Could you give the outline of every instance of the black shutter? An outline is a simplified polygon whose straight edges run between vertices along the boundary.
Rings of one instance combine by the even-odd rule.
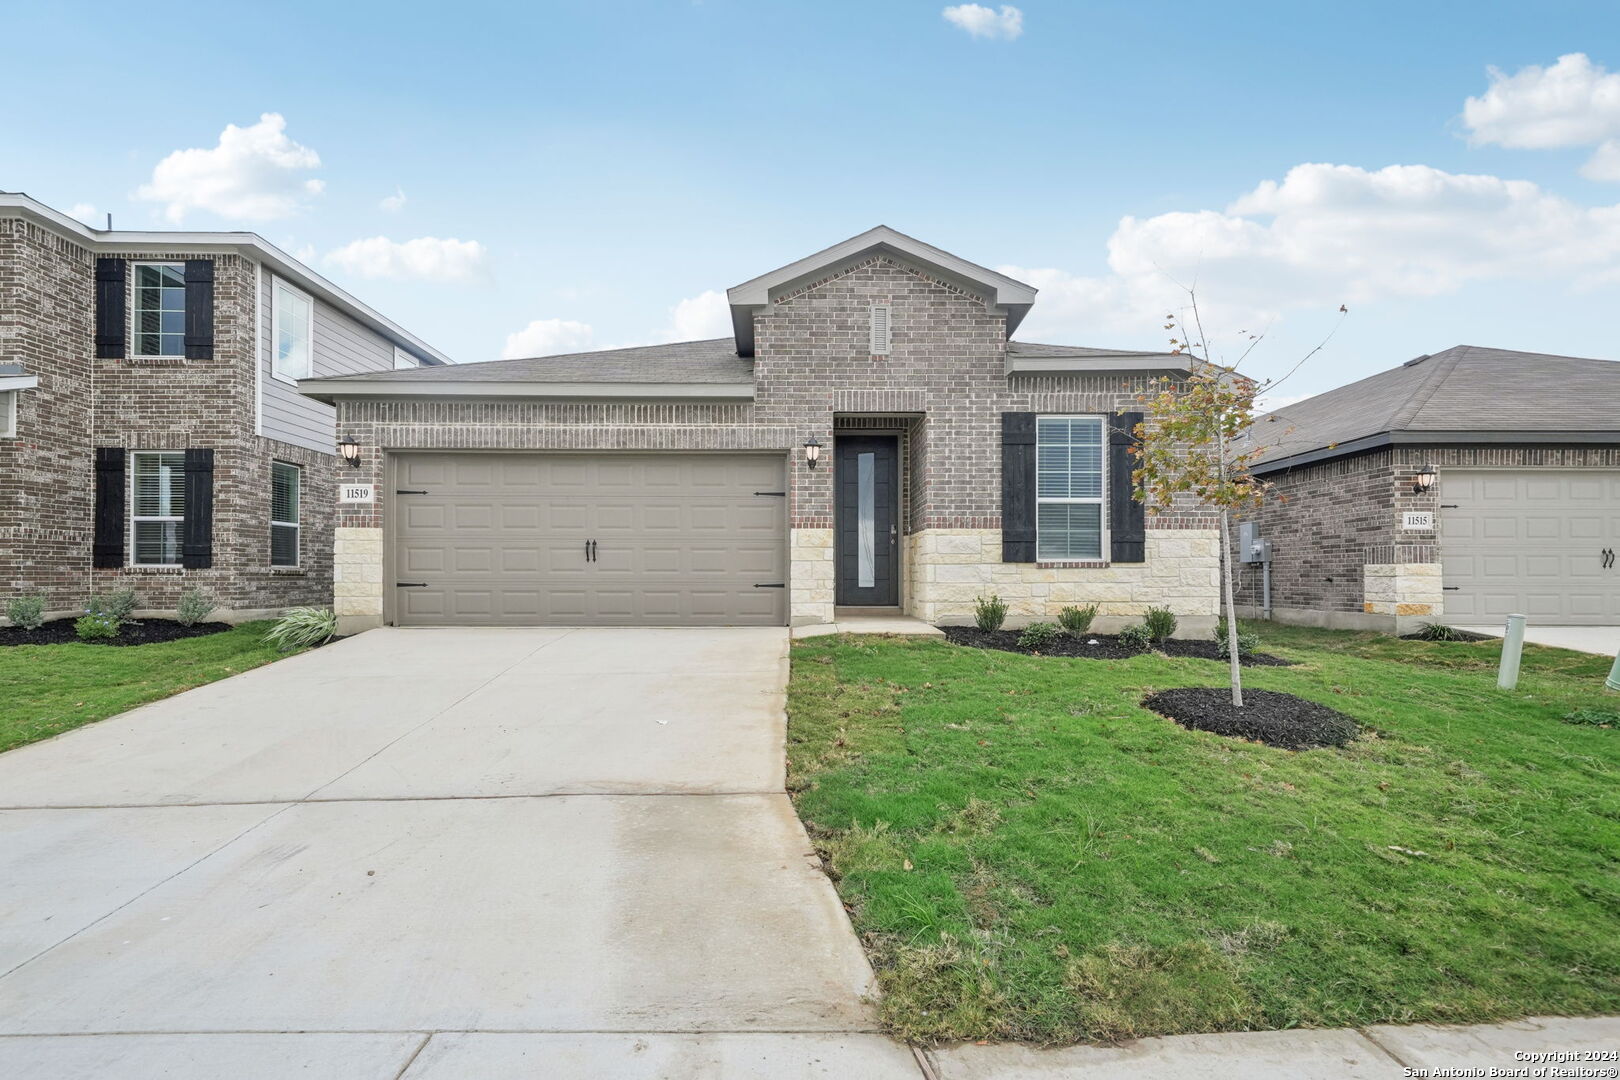
[[[184,456],[185,511],[182,529],[182,565],[186,568],[209,568],[212,564],[212,535],[214,451],[210,449],[186,449]]]
[[[97,258],[95,276],[96,357],[104,359],[124,358],[126,354],[126,260],[109,258]]]
[[[95,497],[93,551],[93,566],[97,568],[122,567],[124,559],[125,517],[125,475],[126,453],[124,448],[101,447],[95,449]]]
[[[1142,412],[1123,412],[1112,415],[1110,429],[1108,467],[1109,471],[1109,493],[1110,561],[1116,563],[1145,563],[1145,505],[1135,498],[1135,486],[1132,477],[1136,462],[1129,449],[1136,443],[1135,428],[1145,419]]]
[[[1036,413],[1002,413],[1002,562],[1027,563],[1036,561]]]
[[[187,359],[213,360],[214,342],[214,264],[212,260],[187,260],[185,264],[185,293],[184,354]]]

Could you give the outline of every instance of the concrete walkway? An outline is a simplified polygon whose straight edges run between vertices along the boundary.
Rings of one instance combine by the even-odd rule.
[[[1530,643],[1614,657],[1620,650],[1620,626],[1567,626],[1545,627],[1527,625],[1525,640]],[[1504,624],[1457,624],[1458,629],[1499,637],[1505,636]]]

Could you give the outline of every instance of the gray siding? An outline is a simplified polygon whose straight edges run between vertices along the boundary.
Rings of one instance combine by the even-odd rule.
[[[272,275],[267,269],[261,273],[259,313],[259,372],[262,388],[261,425],[264,436],[323,453],[334,454],[336,441],[335,408],[300,395],[296,387],[271,376]],[[339,375],[393,369],[394,343],[315,298],[314,307],[313,376]]]

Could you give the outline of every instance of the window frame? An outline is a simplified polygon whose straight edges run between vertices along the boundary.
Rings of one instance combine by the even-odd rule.
[[[278,381],[296,386],[300,378],[313,377],[315,361],[314,352],[315,330],[314,324],[315,304],[312,296],[283,278],[271,275],[271,339],[269,343],[269,360],[271,376]],[[280,332],[286,315],[280,295],[282,288],[303,300],[306,304],[307,314],[304,320],[308,344],[308,367],[303,375],[295,376],[284,372],[278,365]]]
[[[20,390],[0,390],[0,439],[15,439],[19,437],[19,406]]]
[[[1111,418],[1104,414],[1042,413],[1035,417],[1035,476],[1036,562],[1041,563],[1109,563],[1111,548],[1109,502],[1110,489],[1109,460]],[[1099,467],[1099,493],[1096,497],[1052,496],[1041,496],[1039,487],[1041,438],[1040,427],[1042,420],[1085,420],[1096,421],[1100,428]],[[1041,548],[1040,509],[1042,504],[1081,505],[1098,505],[1099,511],[1098,551],[1097,556],[1067,556],[1052,558],[1044,556]]]
[[[304,467],[295,463],[273,459],[271,465],[271,492],[269,516],[270,531],[269,564],[272,569],[297,569],[302,567],[302,552],[301,548],[302,532],[301,522]],[[297,478],[293,506],[296,521],[278,521],[275,517],[275,473],[278,468],[292,469]],[[293,543],[294,560],[290,563],[276,563],[275,558],[275,533],[277,528],[291,528],[294,534]]]
[[[170,450],[129,450],[127,509],[127,565],[131,568],[178,569],[184,566],[185,480],[184,451]],[[160,457],[166,455],[180,457],[181,463],[179,471],[182,509],[181,515],[140,515],[137,511],[137,479],[139,472],[138,461],[145,457]],[[147,563],[138,561],[137,523],[176,523],[180,528],[180,549],[174,562]]]
[[[185,358],[185,321],[186,315],[185,262],[168,259],[155,258],[129,261],[127,270],[128,308],[128,357],[133,360],[169,360]],[[158,335],[160,340],[165,336],[179,336],[179,351],[172,353],[150,353],[137,348],[143,335],[138,326],[139,316],[142,310],[139,305],[139,271],[142,266],[159,266],[179,269],[181,276],[181,307],[182,329],[179,335],[166,335],[160,330]],[[161,312],[168,309],[159,308],[161,322]]]

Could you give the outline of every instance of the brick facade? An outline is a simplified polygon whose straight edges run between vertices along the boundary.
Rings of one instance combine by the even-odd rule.
[[[371,544],[382,542],[389,508],[385,453],[412,449],[595,450],[773,450],[789,457],[791,609],[794,622],[824,622],[832,619],[833,445],[838,431],[887,430],[902,434],[903,603],[931,620],[962,621],[971,613],[971,598],[940,587],[925,601],[925,568],[944,547],[917,539],[946,530],[976,530],[975,551],[993,553],[1000,568],[1000,416],[1003,411],[1103,414],[1134,408],[1147,383],[1139,378],[1101,375],[1007,376],[1005,318],[981,297],[886,255],[870,255],[779,296],[755,320],[754,402],[734,404],[623,404],[449,398],[342,399],[338,426],[356,435],[365,450],[354,480],[378,485],[376,505],[340,508],[337,523],[352,546],[338,572],[339,613],[363,621],[382,605],[385,583],[372,584]],[[1213,620],[1216,580],[1205,559],[1183,576],[1192,548],[1173,556],[1174,589],[1152,572],[1127,572],[1102,565],[1039,567],[1002,579],[986,570],[985,587],[1012,591],[1018,620],[1052,617],[1061,603],[1084,602],[1094,592],[1119,617],[1138,614],[1148,602],[1176,604],[1190,633],[1202,633]],[[1215,521],[1206,514],[1183,512],[1148,520],[1150,532],[1184,532],[1189,542],[1208,543]],[[871,356],[868,334],[871,304],[892,304],[892,353]],[[812,435],[827,447],[821,468],[807,469],[799,448]]]
[[[1400,446],[1268,474],[1275,490],[1264,506],[1249,517],[1272,543],[1271,588],[1272,617],[1286,622],[1404,632],[1444,617],[1440,539],[1445,526],[1441,483],[1426,493],[1414,492],[1414,480],[1422,466],[1435,465],[1443,482],[1446,468],[1620,468],[1620,448],[1507,446],[1444,447]],[[1258,564],[1237,564],[1237,602],[1241,614],[1260,614],[1262,607],[1262,567]],[[1402,529],[1404,513],[1434,512],[1436,528],[1430,533]]]
[[[0,599],[21,593],[42,593],[51,612],[80,611],[89,595],[129,585],[139,593],[144,612],[172,611],[182,590],[196,584],[215,595],[222,617],[236,617],[301,604],[326,604],[331,596],[334,457],[257,436],[256,425],[254,264],[240,255],[185,251],[97,252],[21,218],[0,218],[0,359],[21,362],[40,385],[19,395],[18,438],[0,440]],[[107,446],[138,450],[209,448],[215,451],[213,563],[211,569],[151,568],[92,569],[94,448]],[[97,257],[176,261],[205,257],[215,262],[214,359],[95,359],[94,268]],[[304,467],[300,567],[272,569],[269,564],[270,465],[276,459]]]

